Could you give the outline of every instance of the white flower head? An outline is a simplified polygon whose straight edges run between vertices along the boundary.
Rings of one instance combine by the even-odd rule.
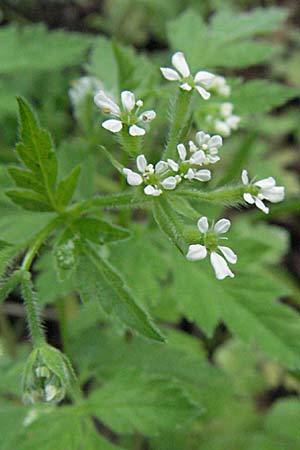
[[[205,71],[198,71],[193,78],[192,74],[191,76],[190,69],[184,55],[182,52],[176,52],[172,57],[172,64],[176,70],[166,67],[161,67],[160,69],[164,78],[170,81],[179,81],[181,89],[188,91],[192,91],[192,89],[196,89],[203,99],[207,100],[210,96],[210,94],[207,90],[213,83],[215,75],[209,72]]]
[[[230,87],[227,83],[226,79],[222,76],[220,76],[216,75],[210,88],[210,90],[213,90],[218,94],[222,96],[227,97],[229,96],[231,92],[231,88]]]
[[[219,135],[215,135],[211,136],[203,131],[196,132],[196,142],[199,150],[203,151],[205,155],[205,164],[213,164],[219,161],[221,159],[218,155],[218,150],[222,147],[223,143],[222,137]]]
[[[249,187],[249,192],[245,192],[243,195],[244,199],[247,203],[251,205],[255,204],[257,208],[258,208],[268,215],[270,209],[264,204],[263,200],[267,200],[273,203],[277,203],[283,200],[285,194],[285,190],[283,186],[276,186],[276,182],[274,178],[270,177],[254,182],[249,182],[248,171],[243,169],[241,178],[244,185]]]
[[[76,106],[84,100],[89,95],[93,96],[100,89],[102,89],[102,82],[95,77],[84,76],[80,78],[71,82],[71,87],[68,92],[73,106]]]
[[[150,110],[139,113],[139,109],[144,105],[141,99],[136,101],[134,93],[130,91],[121,91],[121,107],[109,96],[101,89],[94,97],[94,101],[97,106],[102,109],[105,114],[109,114],[115,118],[106,120],[102,123],[102,127],[114,133],[120,132],[124,126],[128,126],[128,131],[131,136],[143,136],[147,131],[139,125],[151,122],[156,116],[155,111]]]
[[[200,169],[196,166],[200,166],[205,163],[206,159],[205,154],[203,150],[197,150],[194,152],[189,149],[190,154],[188,159],[188,151],[184,144],[181,143],[177,145],[177,150],[179,158],[179,162],[178,163],[173,162],[173,171],[177,167],[177,171],[182,181],[182,178],[189,180],[196,180],[204,182],[211,180],[211,172],[206,169]],[[177,165],[175,167],[174,163]],[[191,148],[191,141],[190,146]]]
[[[237,130],[240,122],[241,118],[233,113],[234,105],[229,102],[225,102],[220,104],[218,116],[214,120],[214,127],[216,131],[223,136],[227,137],[231,135],[232,130]]]
[[[220,245],[220,241],[226,239],[222,235],[228,231],[231,225],[230,221],[227,219],[220,219],[210,227],[208,221],[207,217],[203,216],[197,222],[198,229],[201,234],[201,243],[190,245],[187,252],[186,257],[189,261],[197,261],[205,258],[210,252],[210,261],[213,267],[217,279],[221,280],[227,277],[227,276],[233,278],[234,275],[227,263],[234,264],[237,262],[237,256],[233,251],[233,250],[226,246]]]

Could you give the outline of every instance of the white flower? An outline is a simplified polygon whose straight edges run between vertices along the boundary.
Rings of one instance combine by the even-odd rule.
[[[221,76],[215,76],[215,77],[212,84],[210,88],[210,90],[214,90],[220,95],[227,97],[229,96],[231,92],[231,88],[230,87],[227,83],[225,78]]]
[[[144,124],[152,121],[157,116],[154,110],[145,111],[138,115],[138,111],[143,104],[142,100],[135,100],[135,96],[133,92],[129,91],[121,91],[121,97],[122,111],[117,103],[102,90],[101,90],[95,95],[94,100],[95,104],[102,109],[104,113],[109,114],[117,118],[105,120],[102,124],[102,127],[114,133],[121,131],[124,125],[128,126],[128,131],[131,136],[143,136],[146,132],[144,128],[137,125],[138,124]]]
[[[196,180],[204,182],[211,180],[211,172],[206,169],[199,169],[190,166],[194,166],[201,165],[207,160],[205,154],[203,150],[199,150],[192,153],[189,159],[187,159],[187,150],[184,144],[177,144],[177,149],[180,161],[179,164],[175,163],[178,167],[176,171],[180,170],[180,175],[184,178],[190,180]],[[172,167],[172,165],[168,164]]]
[[[284,199],[285,191],[283,186],[276,186],[276,182],[273,177],[269,177],[258,181],[253,183],[249,183],[249,179],[247,170],[243,170],[241,178],[244,185],[249,187],[249,192],[245,192],[243,196],[245,201],[249,204],[253,205],[254,204],[262,211],[267,214],[269,213],[269,209],[263,202],[263,200],[267,200],[273,203],[278,203]],[[258,192],[253,194],[253,186],[257,188],[254,190]]]
[[[206,100],[210,97],[210,93],[205,89],[210,87],[214,81],[215,75],[209,72],[205,71],[198,71],[193,78],[192,74],[191,76],[190,70],[185,58],[184,54],[181,52],[176,52],[172,57],[172,63],[176,70],[172,69],[173,68],[161,67],[160,69],[163,75],[167,80],[172,81],[180,81],[180,88],[187,91],[191,91],[194,87],[204,100]]]
[[[233,278],[234,276],[227,263],[234,264],[237,262],[237,255],[229,247],[225,246],[219,245],[219,241],[226,238],[220,236],[228,231],[231,225],[230,221],[227,219],[221,219],[214,225],[212,225],[210,229],[207,217],[203,216],[198,220],[197,225],[201,235],[201,244],[194,244],[189,246],[186,258],[190,261],[197,261],[205,258],[209,251],[210,255],[210,260],[214,270],[217,279],[222,280],[228,276]]]
[[[198,145],[199,149],[203,151],[205,155],[205,162],[208,164],[213,164],[220,160],[220,158],[218,155],[219,148],[222,147],[223,143],[222,138],[220,135],[216,135],[210,136],[210,135],[203,132],[204,131],[200,131],[196,133],[196,141]]]
[[[85,76],[71,82],[71,87],[69,90],[69,95],[73,106],[77,106],[81,102],[89,95],[93,95],[103,87],[101,81],[94,77]]]
[[[236,130],[241,120],[239,116],[232,114],[234,108],[233,104],[229,102],[225,102],[220,105],[220,111],[219,109],[220,117],[216,119],[215,118],[214,124],[215,130],[219,133],[225,137],[231,136],[230,135],[232,130]]]

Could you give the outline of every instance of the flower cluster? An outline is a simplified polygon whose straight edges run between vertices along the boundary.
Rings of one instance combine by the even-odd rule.
[[[131,136],[142,136],[146,133],[145,128],[140,126],[152,121],[156,116],[155,111],[151,110],[145,111],[141,113],[139,111],[143,104],[143,100],[138,100],[136,101],[134,93],[126,90],[121,92],[121,107],[109,96],[101,89],[95,96],[94,99],[95,104],[102,109],[105,114],[109,114],[116,118],[106,120],[102,123],[102,127],[113,133],[117,133],[121,131],[124,126],[128,128],[128,131]]]
[[[201,234],[199,240],[202,243],[190,245],[186,257],[189,261],[196,261],[204,259],[210,252],[210,260],[214,270],[217,279],[222,280],[228,276],[232,278],[235,277],[228,265],[227,262],[234,264],[237,262],[237,255],[229,247],[220,245],[220,241],[227,239],[221,235],[228,231],[231,225],[230,221],[224,218],[217,221],[215,225],[212,224],[210,228],[207,217],[203,216],[197,222],[198,229]]]
[[[191,91],[194,89],[200,94],[202,98],[206,100],[210,98],[210,93],[206,90],[212,86],[216,75],[206,71],[198,71],[193,78],[192,74],[191,76],[190,69],[184,55],[182,52],[176,52],[172,57],[172,64],[176,70],[166,67],[161,67],[160,69],[163,75],[167,80],[172,81],[180,81],[180,88],[187,91]]]
[[[201,168],[203,165],[212,164],[219,160],[218,151],[222,144],[222,139],[219,135],[211,136],[201,131],[196,134],[196,143],[189,140],[189,149],[182,143],[177,145],[178,158],[176,162],[174,159],[169,158],[165,161],[161,160],[157,162],[155,166],[148,163],[144,155],[139,155],[136,160],[138,172],[135,172],[128,168],[124,168],[123,172],[126,176],[128,185],[137,186],[144,185],[144,193],[147,195],[158,196],[162,194],[164,190],[173,190],[184,180],[192,181],[193,180],[204,182],[211,180],[211,174],[210,170]]]

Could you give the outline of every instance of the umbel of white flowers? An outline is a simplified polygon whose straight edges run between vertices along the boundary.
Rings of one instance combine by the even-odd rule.
[[[260,180],[256,182],[249,182],[248,171],[243,169],[241,178],[244,185],[247,186],[254,186],[258,188],[258,193],[255,195],[249,192],[244,193],[243,197],[246,202],[251,205],[255,204],[262,211],[267,214],[269,213],[269,208],[264,204],[263,200],[267,200],[273,203],[278,203],[284,199],[285,191],[283,186],[276,186],[276,182],[274,178],[270,177]]]
[[[193,78],[191,74],[190,69],[185,58],[184,54],[181,52],[176,52],[172,57],[172,64],[176,70],[166,67],[160,67],[163,77],[170,81],[180,81],[180,88],[187,91],[191,91],[194,89],[206,100],[210,98],[210,93],[206,89],[211,87],[215,79],[215,75],[209,72],[205,71],[198,71]]]
[[[208,217],[202,216],[197,223],[198,228],[201,234],[200,240],[201,244],[190,245],[187,252],[186,257],[189,261],[197,261],[203,259],[210,253],[210,260],[218,280],[222,280],[227,277],[233,278],[234,276],[227,263],[235,264],[237,261],[237,256],[230,247],[219,245],[221,240],[227,239],[221,236],[228,231],[231,225],[230,221],[224,218],[217,221],[217,223],[209,228]]]
[[[138,100],[136,101],[134,93],[130,91],[121,91],[121,107],[101,89],[94,97],[95,104],[102,109],[105,114],[109,114],[115,118],[106,120],[102,123],[102,127],[113,133],[117,133],[121,131],[124,125],[128,127],[128,131],[131,136],[143,136],[146,132],[145,128],[138,126],[151,122],[156,116],[155,111],[151,110],[145,111],[141,113],[139,111],[143,104],[143,100]]]

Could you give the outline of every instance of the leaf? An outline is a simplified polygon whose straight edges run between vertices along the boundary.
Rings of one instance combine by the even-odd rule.
[[[50,135],[47,131],[41,128],[30,107],[26,101],[19,97],[18,100],[20,120],[20,134],[22,141],[17,145],[16,150],[21,160],[28,169],[28,171],[22,171],[22,178],[19,171],[17,178],[17,182],[18,186],[29,190],[27,191],[9,191],[9,196],[18,204],[25,207],[26,209],[30,209],[32,200],[32,208],[37,211],[40,205],[41,211],[55,209],[54,190],[57,173],[57,162]],[[28,179],[31,175],[33,182],[31,189],[28,184]],[[12,172],[15,177],[17,172],[13,170]]]
[[[84,217],[75,221],[73,225],[74,225],[82,237],[82,238],[90,241],[97,244],[102,244],[107,243],[113,241],[117,241],[129,238],[131,234],[130,231],[124,228],[110,223],[102,219],[90,217]]]
[[[237,114],[263,113],[267,112],[273,108],[281,105],[293,98],[300,96],[300,89],[283,85],[276,83],[271,83],[265,80],[253,80],[236,87],[232,93],[231,98],[232,103],[234,103]]]
[[[118,319],[120,322],[148,338],[161,341],[164,339],[156,327],[152,324],[150,319],[146,313],[136,302],[132,294],[117,271],[89,245],[81,243],[79,246],[80,257],[78,265],[77,276],[78,288],[82,299],[86,302],[95,299],[99,300],[99,307],[100,305],[109,317],[111,314],[114,319]]]
[[[154,435],[161,432],[172,431],[176,428],[183,428],[198,417],[201,412],[201,408],[190,400],[182,390],[178,384],[167,378],[150,376],[129,370],[121,373],[117,375],[101,389],[93,392],[88,401],[90,411],[98,416],[109,426],[118,432],[123,433],[133,433],[137,431],[147,435]]]
[[[198,70],[202,68],[209,68],[214,69],[220,67],[244,67],[248,65],[259,63],[271,57],[281,47],[269,44],[265,44],[261,41],[255,42],[250,39],[260,33],[268,33],[277,29],[286,16],[286,11],[278,8],[255,9],[248,13],[244,14],[235,14],[232,12],[219,12],[214,15],[210,23],[206,25],[198,14],[192,10],[188,10],[167,25],[167,32],[169,40],[173,49],[176,50],[181,49],[185,54],[187,59],[193,70]],[[202,64],[199,68],[199,60]]]
[[[77,166],[58,184],[56,192],[56,200],[58,207],[64,209],[70,202],[74,194],[74,192],[77,186],[81,169],[80,166]]]
[[[186,254],[187,249],[188,245],[182,233],[183,226],[179,219],[173,211],[171,204],[165,199],[158,198],[153,201],[153,211],[154,217],[158,225],[161,230],[173,243],[183,254]]]
[[[0,74],[22,73],[24,71],[56,70],[73,65],[77,65],[82,59],[83,54],[88,48],[92,42],[92,38],[81,33],[76,33],[66,32],[62,30],[48,31],[44,25],[40,24],[22,26],[18,25],[12,25],[1,27],[0,34],[0,55],[1,65]]]
[[[267,415],[265,422],[265,427],[267,431],[281,440],[290,440],[293,444],[293,448],[297,448],[300,444],[299,419],[300,421],[300,404],[298,398],[282,399],[275,403]]]

